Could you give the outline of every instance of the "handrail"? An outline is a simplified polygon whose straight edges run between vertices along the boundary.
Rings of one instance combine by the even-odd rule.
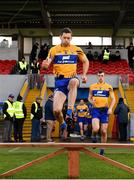
[[[20,91],[20,95],[24,98],[22,99],[25,100],[26,94],[28,90],[29,86],[28,88],[28,78],[25,78],[25,80]]]
[[[46,99],[47,85],[45,79],[43,85],[44,86],[42,86],[40,94],[41,98],[43,99],[42,104],[43,106],[44,104]]]

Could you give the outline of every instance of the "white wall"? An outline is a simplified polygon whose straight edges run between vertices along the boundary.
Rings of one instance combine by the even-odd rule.
[[[16,47],[17,48],[11,47],[13,48],[0,48],[0,60],[6,60],[4,59],[13,60],[18,60],[18,48]]]
[[[15,95],[15,99],[16,99],[22,87],[26,77],[24,76],[26,75],[0,75],[0,102],[5,101],[7,99],[8,95],[12,93],[13,94]]]
[[[32,38],[24,38],[24,54],[30,54],[30,53],[32,49]]]
[[[107,83],[111,84],[113,88],[117,88],[119,83],[119,76],[117,75],[106,75],[105,80]],[[80,88],[88,88],[91,84],[96,83],[97,79],[97,76],[95,75],[90,75],[86,76],[88,77],[88,80],[86,84],[83,84],[81,80],[81,76],[79,74],[78,77],[80,81]],[[54,86],[54,76],[52,75],[45,75],[46,82],[48,87],[53,88]]]

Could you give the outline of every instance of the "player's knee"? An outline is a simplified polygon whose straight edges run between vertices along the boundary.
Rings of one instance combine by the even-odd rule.
[[[98,133],[99,129],[98,127],[93,127],[92,129],[93,133]]]
[[[74,87],[78,86],[78,80],[76,79],[72,79],[70,83],[70,87]]]
[[[107,132],[104,128],[102,131],[101,129],[101,134],[102,136],[106,136],[107,134]]]

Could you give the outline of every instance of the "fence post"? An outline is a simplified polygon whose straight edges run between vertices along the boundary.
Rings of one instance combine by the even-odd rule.
[[[80,149],[78,148],[67,148],[68,152],[68,178],[71,179],[75,179],[79,178],[79,153]]]

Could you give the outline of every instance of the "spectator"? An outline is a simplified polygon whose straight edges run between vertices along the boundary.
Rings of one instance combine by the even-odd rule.
[[[6,142],[12,142],[11,136],[13,123],[14,111],[13,102],[14,96],[13,94],[9,94],[7,101],[5,101],[3,106],[4,122],[4,126],[3,141]]]
[[[39,62],[35,59],[31,64],[31,68],[30,83],[30,89],[32,89],[36,86],[34,85],[37,85],[37,88],[40,89],[40,66]]]
[[[128,59],[129,65],[132,69],[133,67],[133,63],[134,51],[134,47],[132,41],[128,47],[127,46],[128,52]]]
[[[110,50],[109,52],[108,48],[104,48],[103,53],[102,51],[103,59],[103,63],[106,64],[108,63],[110,55]]]
[[[43,112],[41,104],[42,99],[41,97],[37,97],[35,102],[33,102],[31,109],[31,114],[32,126],[31,141],[32,142],[39,142],[40,140],[40,120],[41,120],[43,116]]]
[[[18,142],[19,139],[19,142],[23,142],[23,133],[22,135],[23,128],[23,124],[27,114],[26,108],[23,102],[22,101],[22,97],[19,95],[18,94],[17,101],[16,100],[13,104],[15,116],[15,119],[13,123],[14,125],[14,138],[15,142]]]
[[[129,108],[125,103],[124,105],[124,101],[123,98],[119,98],[119,101],[115,109],[114,114],[117,115],[117,120],[119,124],[119,138],[120,136],[119,140],[122,141],[127,141],[127,131],[128,117],[128,113],[130,112]]]
[[[93,57],[94,60],[98,60],[99,57],[99,53],[96,51],[95,50]]]
[[[47,136],[47,141],[50,142],[54,141],[52,139],[52,132],[56,119],[53,112],[53,95],[50,95],[47,101],[46,100],[45,109],[45,118],[47,125],[47,134],[46,138]]]
[[[48,54],[48,46],[49,45],[45,44],[41,46],[40,51],[38,55],[39,60],[41,60],[41,62],[47,58]]]
[[[91,42],[89,42],[88,45],[87,49],[93,49],[93,46]]]
[[[117,61],[122,59],[121,58],[120,51],[118,49],[115,53],[111,53],[110,55],[110,59],[113,61]]]
[[[25,59],[25,57],[22,57],[21,61],[18,62],[18,66],[19,74],[23,74],[23,75],[27,74],[28,68],[28,64]]]
[[[115,60],[121,60],[121,58],[120,51],[116,51],[115,54]]]
[[[8,40],[4,39],[3,39],[1,43],[1,47],[4,48],[5,48],[9,47],[9,43]]]
[[[87,54],[86,55],[88,59],[89,60],[93,60],[93,56],[90,50],[89,50]]]
[[[39,47],[39,43],[37,42],[33,45],[30,55],[30,64],[36,59],[37,55],[37,51]]]

